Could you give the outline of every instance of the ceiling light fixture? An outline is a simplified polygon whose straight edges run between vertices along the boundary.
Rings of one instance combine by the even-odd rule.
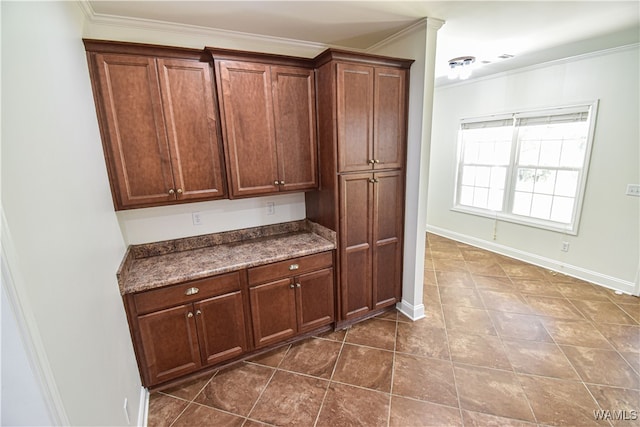
[[[465,56],[452,59],[448,62],[450,68],[449,69],[448,78],[452,80],[458,78],[462,80],[468,79],[472,73],[472,64],[475,63],[476,58],[472,56]]]

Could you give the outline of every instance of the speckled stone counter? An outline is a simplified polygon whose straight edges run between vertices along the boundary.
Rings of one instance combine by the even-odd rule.
[[[335,232],[307,220],[259,227],[140,245],[133,245],[128,248],[117,274],[121,295],[179,283],[246,268],[335,249]]]

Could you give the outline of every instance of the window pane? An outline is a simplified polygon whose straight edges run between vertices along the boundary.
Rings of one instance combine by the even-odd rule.
[[[480,188],[476,187],[474,190],[473,206],[480,208],[487,208],[488,200],[488,189],[484,188]]]
[[[561,145],[561,140],[550,140],[541,142],[540,148],[540,152],[539,165],[544,166],[558,166],[560,161],[560,156],[562,144]]]
[[[575,197],[577,189],[579,175],[577,171],[558,171],[557,174],[556,185],[555,189],[554,194],[558,195],[563,196]]]
[[[501,190],[505,188],[506,173],[507,169],[506,167],[491,167],[491,172],[490,187],[493,189],[499,189]]]
[[[511,136],[508,141],[500,141],[496,142],[494,147],[495,153],[495,164],[503,165],[507,165],[510,163],[511,145]]]
[[[473,205],[473,187],[467,186],[463,186],[461,187],[459,203],[462,205],[471,206]]]
[[[536,175],[534,189],[534,193],[553,194],[554,192],[555,181],[556,175],[556,171],[552,170],[544,169],[536,169]]]
[[[560,166],[565,167],[582,167],[584,160],[586,148],[586,142],[584,138],[580,139],[565,140],[562,145],[562,150],[560,162]]]
[[[476,167],[474,166],[464,166],[463,168],[462,181],[462,185],[473,185],[475,181],[475,177]]]
[[[532,199],[531,210],[530,216],[543,219],[549,219],[550,217],[552,201],[552,196],[538,194],[534,194]]]
[[[553,203],[550,220],[568,224],[572,221],[573,210],[574,204],[574,198],[564,197],[553,197]]]
[[[515,194],[513,206],[512,213],[519,215],[529,216],[531,205],[532,197],[531,193],[520,192],[516,192]]]
[[[535,177],[535,169],[527,169],[523,168],[518,170],[517,174],[516,187],[516,191],[523,191],[532,192],[534,187]]]
[[[476,163],[478,158],[478,152],[479,148],[477,143],[472,140],[468,140],[465,137],[464,148],[464,154],[463,159],[464,163]]]
[[[488,208],[494,211],[502,211],[503,199],[504,195],[504,191],[500,189],[491,189],[489,192]]]
[[[540,149],[540,145],[539,141],[522,141],[520,146],[519,159],[519,164],[525,166],[534,165],[538,164],[539,153]]]
[[[490,174],[491,168],[487,167],[477,167],[476,169],[475,184],[476,186],[483,187],[489,187],[490,178]]]

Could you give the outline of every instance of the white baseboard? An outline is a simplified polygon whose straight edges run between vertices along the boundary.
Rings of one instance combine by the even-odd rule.
[[[148,420],[149,400],[149,391],[145,388],[141,386],[138,415],[137,426],[142,427],[147,427]]]
[[[424,308],[424,304],[415,305],[415,306],[409,303],[403,299],[402,301],[396,304],[396,309],[409,318],[414,321],[421,319],[425,317]]]
[[[637,294],[635,283],[569,264],[492,242],[433,226],[427,225],[428,232],[490,251],[529,263],[576,278],[590,282],[607,288],[624,292],[632,295]]]

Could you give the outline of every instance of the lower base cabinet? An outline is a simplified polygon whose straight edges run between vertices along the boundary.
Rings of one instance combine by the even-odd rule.
[[[126,295],[124,299],[143,385],[147,387],[154,387],[216,365],[242,358],[256,349],[264,348],[331,325],[335,318],[333,251],[329,251],[203,279]]]

